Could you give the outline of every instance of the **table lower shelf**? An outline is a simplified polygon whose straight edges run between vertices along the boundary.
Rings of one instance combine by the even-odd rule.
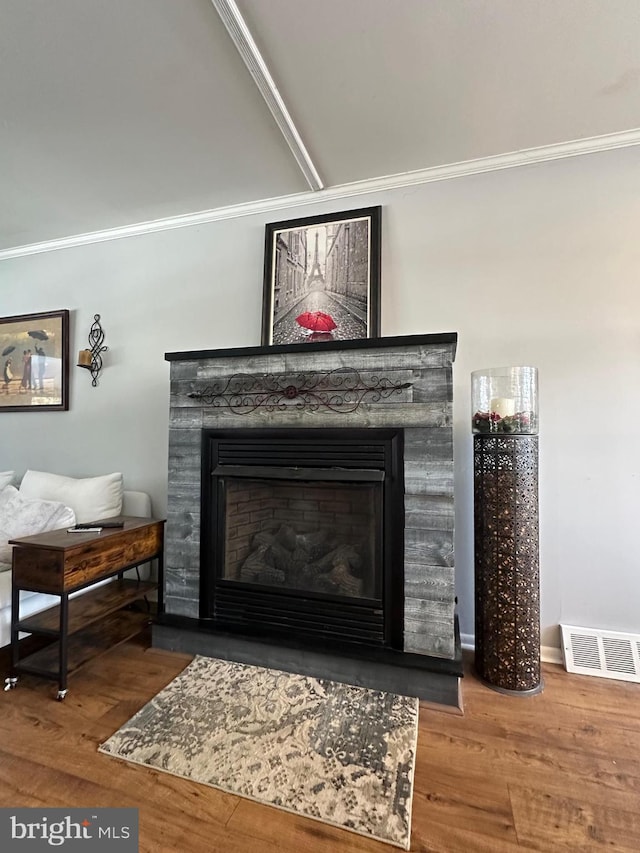
[[[134,601],[143,598],[157,589],[157,583],[124,579],[118,579],[70,599],[68,603],[68,618],[67,633],[70,635],[79,630]],[[45,610],[20,620],[18,626],[20,631],[30,633],[39,633],[58,636],[60,629],[60,609],[58,604]]]
[[[73,673],[86,663],[138,634],[150,621],[150,613],[131,610],[122,610],[113,613],[69,637],[67,649],[67,674]],[[60,678],[60,643],[56,641],[19,661],[15,668],[16,672],[33,674],[54,679]]]

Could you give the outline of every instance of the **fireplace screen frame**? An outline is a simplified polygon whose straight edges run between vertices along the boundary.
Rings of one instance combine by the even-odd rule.
[[[381,492],[381,599],[352,599],[293,589],[255,585],[262,606],[275,595],[285,608],[301,619],[307,607],[325,612],[328,624],[344,612],[346,621],[359,615],[364,630],[336,638],[332,630],[309,633],[309,642],[360,644],[402,650],[404,614],[404,504],[403,429],[349,427],[320,429],[202,429],[202,494],[200,598],[200,619],[215,629],[248,636],[286,640],[304,644],[304,636],[293,626],[284,627],[267,619],[265,625],[250,617],[238,624],[225,617],[226,601],[240,588],[247,590],[255,586],[224,578],[224,479],[238,477],[308,482],[375,483]]]

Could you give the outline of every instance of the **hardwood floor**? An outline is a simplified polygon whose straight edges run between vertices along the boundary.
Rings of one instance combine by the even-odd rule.
[[[506,853],[517,850],[556,851],[615,851],[636,853],[640,848],[640,685],[567,674],[560,666],[544,667],[545,689],[540,696],[514,697],[499,695],[468,675],[463,682],[464,716],[421,707],[413,810],[412,851],[447,853]],[[71,679],[66,701],[56,703],[54,684],[23,675],[16,690],[0,694],[0,806],[127,806],[140,808],[140,851],[173,851],[201,853],[383,853],[394,848],[326,825],[97,753],[98,746],[184,667],[189,658],[148,648],[142,636],[93,661]]]

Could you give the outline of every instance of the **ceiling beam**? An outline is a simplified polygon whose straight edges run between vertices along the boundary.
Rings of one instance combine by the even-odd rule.
[[[223,23],[276,121],[311,189],[315,191],[323,189],[324,185],[317,171],[260,52],[234,0],[211,0]]]

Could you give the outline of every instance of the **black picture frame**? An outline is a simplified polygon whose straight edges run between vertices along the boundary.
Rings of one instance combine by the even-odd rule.
[[[262,345],[293,344],[322,340],[349,340],[380,337],[381,223],[381,207],[377,206],[266,224],[265,233]],[[330,320],[317,316],[318,312],[329,316]]]
[[[69,310],[19,315],[0,318],[0,355],[2,370],[0,381],[0,412],[55,411],[68,411],[69,355]]]

